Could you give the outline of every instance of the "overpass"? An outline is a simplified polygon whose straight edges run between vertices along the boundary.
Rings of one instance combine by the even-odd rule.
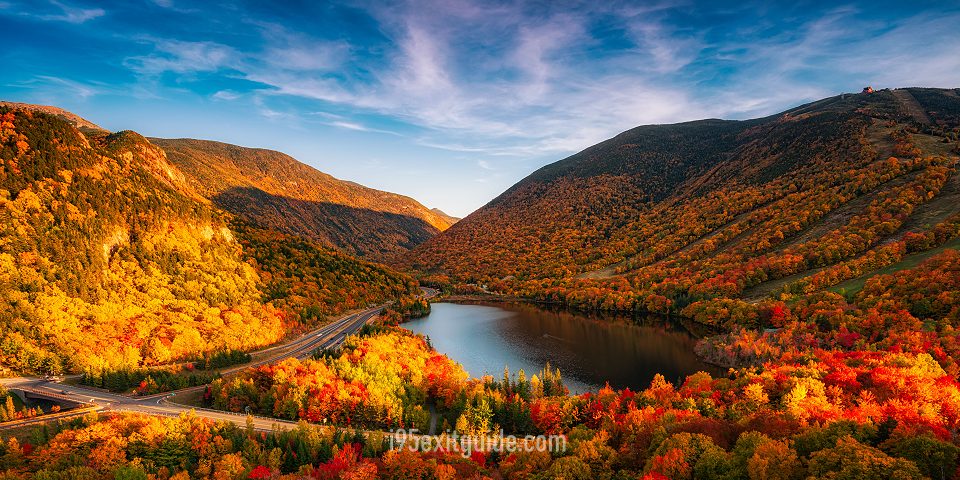
[[[168,401],[175,396],[206,389],[204,385],[142,397],[120,395],[93,388],[64,384],[37,377],[0,378],[0,383],[10,390],[22,392],[30,398],[40,398],[78,407],[95,407],[103,411],[134,412],[160,416],[175,417],[192,411],[199,417],[217,421],[231,422],[242,426],[246,425],[248,416],[243,414],[198,408],[176,404]],[[221,370],[223,376],[233,375],[247,368],[276,363],[291,357],[302,359],[309,357],[315,350],[336,348],[342,345],[348,336],[353,335],[390,305],[387,303],[345,316],[329,324],[314,330],[283,345],[273,347],[253,353],[266,357],[261,360]],[[296,427],[296,422],[263,417],[253,417],[253,427],[259,431],[269,432],[276,428],[285,430]],[[425,298],[431,298],[437,294],[436,289],[422,288]],[[50,415],[31,418],[31,423],[40,423],[46,419],[55,420]],[[12,425],[0,424],[0,429],[23,425]],[[72,411],[60,412],[68,415]]]
[[[43,400],[58,404],[65,407],[72,408],[87,406],[86,403],[70,395],[63,392],[59,392],[47,390],[38,389],[27,386],[14,389],[13,391],[19,395],[26,403],[29,400]]]

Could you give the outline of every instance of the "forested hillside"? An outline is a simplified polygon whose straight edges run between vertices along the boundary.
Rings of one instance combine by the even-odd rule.
[[[78,115],[58,107],[46,105],[40,105],[17,102],[0,101],[0,107],[7,107],[11,109],[25,109],[49,114],[61,118],[81,130],[106,131],[98,125]]]
[[[0,369],[25,372],[53,372],[127,368],[198,357],[210,351],[248,350],[280,340],[286,334],[323,321],[327,315],[408,294],[416,285],[411,279],[378,265],[362,262],[297,237],[249,226],[207,202],[162,150],[134,132],[111,133],[87,127],[84,134],[63,117],[31,108],[0,107],[0,319]]]
[[[909,480],[954,478],[960,449],[955,445],[960,403],[960,384],[927,354],[816,352],[820,362],[811,362],[809,352],[715,379],[701,371],[674,385],[658,374],[649,387],[638,391],[605,389],[575,396],[568,395],[561,376],[547,368],[527,378],[523,372],[470,380],[458,364],[432,350],[426,339],[396,327],[369,327],[338,351],[304,361],[289,359],[279,364],[254,367],[229,380],[215,380],[203,398],[213,407],[304,421],[288,431],[278,428],[269,433],[187,414],[174,418],[147,417],[136,414],[108,413],[44,425],[0,441],[0,474],[5,479],[247,478],[252,479],[451,479],[455,478],[550,479],[808,479]],[[437,427],[479,440],[469,450],[455,440],[415,451],[385,433],[353,431],[363,427],[429,430],[432,410],[436,412]],[[564,435],[542,440],[548,447],[491,450],[478,439],[502,430],[508,433]]]
[[[310,238],[326,246],[333,247],[351,254],[382,261],[415,247],[451,225],[454,221],[442,213],[433,212],[409,197],[372,189],[350,182],[340,180],[310,167],[285,154],[271,150],[247,148],[217,142],[187,139],[150,139],[165,150],[170,160],[186,174],[191,185],[218,206],[260,226]]]
[[[647,389],[568,394],[558,371],[468,379],[461,367],[432,349],[428,340],[396,327],[368,326],[337,351],[318,352],[314,358],[263,365],[210,385],[203,398],[209,407],[354,427],[431,429],[483,435],[503,429],[518,434],[563,434],[569,443],[563,452],[474,453],[385,451],[383,438],[301,425],[289,432],[265,434],[187,417],[160,420],[130,415],[91,416],[0,443],[0,469],[11,478],[125,478],[207,476],[230,478],[579,478],[904,478],[955,478],[960,424],[960,183],[957,174],[960,101],[956,91],[910,89],[834,97],[767,118],[743,122],[711,120],[678,125],[641,127],[536,173],[413,253],[409,261],[440,283],[478,283],[468,289],[511,293],[590,309],[639,310],[683,315],[718,330],[697,345],[700,356],[731,369],[716,378],[702,371],[672,383],[658,374]],[[321,320],[326,313],[413,291],[412,279],[218,210],[205,192],[154,146],[133,132],[82,134],[57,116],[2,110],[4,235],[0,251],[4,365],[26,370],[119,368],[199,355],[208,350],[249,348]]]
[[[680,124],[639,127],[537,171],[470,216],[407,255],[405,264],[426,273],[450,276],[454,282],[485,284],[492,290],[563,302],[585,308],[682,312],[701,319],[710,311],[719,318],[768,300],[786,300],[817,291],[905,262],[900,268],[916,265],[922,256],[956,238],[960,224],[960,178],[957,174],[960,97],[957,90],[911,88],[835,96],[765,118],[746,121],[707,120]]]

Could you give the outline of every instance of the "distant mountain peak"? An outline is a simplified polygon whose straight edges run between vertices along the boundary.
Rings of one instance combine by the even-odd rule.
[[[451,226],[462,219],[460,218],[449,215],[440,209],[438,208],[432,208],[430,211],[441,217],[446,219]]]

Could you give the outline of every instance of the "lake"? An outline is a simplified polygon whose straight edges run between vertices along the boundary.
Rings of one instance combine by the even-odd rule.
[[[547,362],[561,371],[566,385],[574,393],[596,391],[608,381],[613,388],[645,389],[657,372],[674,382],[685,376],[703,370],[715,375],[721,370],[702,361],[693,353],[697,338],[683,327],[663,317],[650,317],[639,320],[628,317],[612,316],[593,317],[562,310],[551,310],[524,303],[433,303],[431,315],[402,324],[408,330],[428,336],[435,349],[462,364],[472,378],[488,374],[501,379],[504,367],[508,366],[513,374],[522,367],[528,378],[541,370]]]

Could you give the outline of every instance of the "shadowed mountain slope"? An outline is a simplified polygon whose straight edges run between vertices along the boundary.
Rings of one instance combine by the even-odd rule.
[[[417,245],[449,227],[452,223],[448,217],[433,212],[409,197],[368,188],[352,182],[339,180],[304,164],[285,154],[271,150],[250,148],[210,141],[187,139],[150,139],[153,143],[164,149],[169,159],[184,172],[195,189],[218,205],[258,225],[309,238],[352,254],[380,260],[388,259]]]

